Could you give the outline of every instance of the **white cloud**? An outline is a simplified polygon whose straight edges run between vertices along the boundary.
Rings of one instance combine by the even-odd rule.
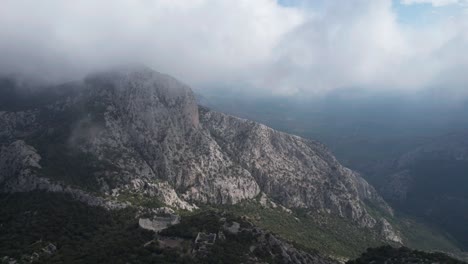
[[[53,0],[38,1],[32,0],[3,0],[0,12],[0,51],[2,59],[0,63],[4,70],[20,70],[34,72],[45,68],[62,73],[66,70],[72,73],[78,70],[84,71],[119,63],[142,62],[158,70],[170,73],[183,78],[190,82],[201,82],[235,77],[238,72],[263,63],[271,56],[271,51],[284,34],[302,22],[302,11],[280,6],[273,0],[192,0],[188,1],[178,0],[131,1],[123,0],[96,1],[92,0],[69,1]]]
[[[325,6],[318,10],[296,7],[283,7],[273,0],[152,0],[130,1],[126,0],[78,1],[44,0],[3,0],[0,12],[0,71],[20,71],[45,75],[73,77],[95,69],[112,65],[133,62],[143,63],[159,71],[168,73],[198,87],[220,84],[244,84],[251,89],[266,90],[284,94],[312,94],[339,88],[355,86],[395,89],[417,89],[437,85],[466,85],[468,77],[463,71],[468,65],[468,56],[464,51],[468,46],[468,16],[461,14],[452,19],[440,20],[425,27],[399,23],[391,0],[373,0],[327,1]]]
[[[457,4],[462,3],[467,1],[464,0],[402,0],[401,2],[406,5],[419,4],[431,4],[431,5],[436,7],[445,6],[453,4]]]
[[[468,57],[461,51],[468,49],[468,21],[465,16],[439,22],[427,27],[404,25],[399,23],[390,1],[356,1],[346,4],[342,2],[329,5],[322,16],[312,18],[287,36],[275,52],[276,59],[258,80],[258,87],[276,87],[279,93],[301,92],[318,93],[338,88],[357,87],[412,90],[441,85],[448,87],[468,84],[468,77],[460,72],[468,65]]]

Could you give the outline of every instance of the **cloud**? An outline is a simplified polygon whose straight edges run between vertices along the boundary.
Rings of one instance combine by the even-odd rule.
[[[402,0],[401,2],[406,5],[419,4],[430,4],[435,7],[445,6],[449,5],[454,4],[466,3],[466,0]]]
[[[0,12],[0,69],[6,71],[17,70],[29,72],[40,72],[47,69],[51,75],[73,75],[77,72],[84,72],[114,64],[143,63],[157,69],[197,83],[231,78],[239,72],[263,63],[271,54],[272,49],[284,34],[302,22],[302,11],[278,5],[274,0],[235,0],[160,0],[148,1],[106,0],[100,1],[88,0],[72,1],[50,0],[39,1],[29,0],[3,0]]]
[[[447,19],[425,26],[402,24],[398,22],[398,15],[394,10],[391,1],[356,1],[330,3],[321,15],[312,17],[285,37],[275,51],[276,59],[258,80],[258,87],[276,87],[276,93],[303,93],[314,94],[338,88],[354,87],[411,91],[438,86],[464,86],[468,81],[467,75],[461,73],[468,64],[468,58],[462,51],[468,47],[468,21],[466,16],[458,16],[453,19]]]
[[[400,24],[391,0],[377,0],[327,1],[317,9],[297,1],[293,4],[283,5],[273,0],[136,0],[69,1],[53,0],[3,0],[0,12],[0,72],[20,72],[56,78],[78,78],[91,71],[120,64],[143,63],[159,71],[170,74],[198,88],[232,86],[257,91],[265,91],[281,94],[314,94],[347,87],[367,87],[393,89],[420,89],[437,85],[462,86],[468,82],[468,77],[463,71],[468,65],[468,56],[463,52],[468,46],[468,17],[465,13],[426,25]],[[432,1],[435,6],[449,1]],[[407,5],[418,0],[404,0]]]

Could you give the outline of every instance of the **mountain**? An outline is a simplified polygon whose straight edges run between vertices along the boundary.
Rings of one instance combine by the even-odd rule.
[[[424,144],[406,153],[396,160],[386,169],[389,173],[381,187],[382,194],[397,208],[409,214],[425,219],[448,233],[466,250],[468,246],[466,221],[468,220],[468,196],[465,189],[468,184],[468,178],[466,174],[468,170],[468,136],[466,132],[447,135],[433,139],[431,143]]]
[[[230,113],[264,123],[278,130],[299,135],[303,137],[317,139],[325,143],[345,166],[357,171],[379,191],[395,210],[395,218],[392,224],[399,227],[406,245],[423,250],[437,250],[452,251],[447,248],[461,248],[466,250],[466,199],[465,190],[468,185],[466,180],[467,122],[466,116],[468,105],[465,97],[450,98],[439,89],[431,89],[412,93],[397,91],[350,89],[332,91],[328,94],[312,98],[280,97],[269,95],[258,96],[238,93],[225,94],[215,90],[202,93],[200,103],[222,112]],[[421,228],[415,228],[407,223],[419,223]],[[432,239],[426,236],[434,233]]]
[[[465,97],[449,98],[451,94],[456,94],[451,88],[447,87],[444,93],[442,89],[429,89],[416,92],[386,91],[375,87],[375,89],[357,89],[349,88],[335,90],[323,95],[306,98],[298,96],[282,97],[269,94],[260,95],[236,93],[227,93],[223,90],[201,91],[200,103],[208,106],[215,110],[246,118],[263,123],[277,130],[298,135],[305,138],[319,140],[327,145],[343,165],[361,173],[364,178],[374,186],[379,185],[386,174],[380,167],[387,161],[391,161],[412,150],[424,144],[430,143],[431,139],[454,133],[468,130],[468,121],[465,117],[468,110],[468,102]]]
[[[268,216],[277,215],[284,219],[292,219],[286,225],[297,223],[301,226],[307,224],[325,236],[306,235],[319,246],[325,245],[332,253],[336,247],[319,243],[340,228],[355,235],[351,237],[335,234],[340,245],[354,246],[358,249],[377,243],[403,243],[402,233],[395,226],[393,211],[374,189],[357,173],[341,165],[326,147],[319,142],[280,132],[259,123],[216,112],[198,105],[191,89],[173,78],[144,67],[128,67],[91,75],[81,81],[39,87],[26,87],[14,80],[1,81],[0,97],[15,94],[11,102],[0,105],[0,190],[6,195],[42,191],[63,195],[79,202],[113,211],[136,210],[142,226],[158,231],[162,220],[156,216],[166,211],[171,215],[202,211],[206,208],[223,208],[251,217],[251,222],[274,230],[284,237],[290,237],[292,241],[301,238],[300,232],[292,234],[280,229],[281,218],[268,222]],[[359,246],[352,240],[358,237],[373,240]],[[20,87],[23,92],[15,93]]]
[[[378,220],[369,215],[365,208],[366,199],[391,214],[391,209],[359,175],[340,165],[323,144],[279,132],[260,124],[203,109],[199,110],[193,94],[187,86],[166,75],[143,68],[107,72],[90,76],[84,82],[65,85],[64,89],[71,89],[73,96],[59,96],[57,101],[38,108],[1,112],[2,168],[5,172],[2,181],[4,191],[21,191],[39,189],[53,189],[55,185],[75,186],[115,196],[122,192],[135,191],[158,197],[170,205],[185,208],[196,207],[192,203],[234,204],[246,199],[252,199],[262,192],[284,206],[325,211],[345,217],[367,227],[373,227]],[[93,172],[86,178],[66,170],[85,162],[85,169]]]

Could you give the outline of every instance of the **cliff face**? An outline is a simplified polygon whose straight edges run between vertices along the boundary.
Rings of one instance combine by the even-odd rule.
[[[113,164],[118,164],[120,171],[125,171],[127,176],[121,184],[143,179],[144,183],[155,181],[167,181],[185,200],[206,203],[236,203],[242,200],[255,197],[260,191],[259,187],[248,171],[232,161],[200,125],[198,109],[194,96],[188,87],[167,76],[147,70],[137,72],[111,73],[95,76],[87,80],[85,96],[87,102],[92,101],[99,105],[103,103],[103,123],[94,137],[84,139],[86,146],[80,146],[83,151],[90,152]],[[117,157],[105,155],[110,152],[115,153]],[[132,172],[135,167],[140,168],[136,173]],[[90,134],[89,128],[83,134]],[[121,177],[117,174],[116,179],[120,181]],[[141,188],[148,187],[143,184]]]
[[[376,202],[390,214],[391,210],[370,185],[357,174],[341,165],[324,145],[295,136],[276,131],[261,124],[202,109],[201,114],[201,122],[224,152],[239,165],[248,170],[263,192],[286,207],[293,208],[308,208],[318,210],[322,210],[348,218],[358,222],[364,226],[372,227],[376,220],[369,216],[363,206],[363,201],[368,199]]]
[[[391,215],[391,210],[370,185],[357,174],[341,165],[323,144],[280,132],[257,123],[214,112],[198,107],[191,89],[170,77],[145,68],[120,70],[92,75],[81,82],[64,85],[60,94],[54,102],[33,108],[0,112],[0,143],[4,146],[0,154],[0,171],[12,170],[12,163],[6,161],[21,154],[32,157],[29,163],[18,163],[21,171],[22,165],[36,168],[27,172],[35,179],[53,179],[54,184],[93,191],[101,195],[115,197],[129,191],[155,197],[172,206],[193,209],[195,203],[232,204],[256,197],[263,192],[271,199],[289,208],[305,208],[315,211],[332,213],[347,218],[363,227],[375,227],[381,219],[376,219],[367,212],[364,202],[369,202]],[[17,172],[0,177],[0,185],[4,191],[23,191],[21,184],[11,184],[20,176]],[[22,146],[18,151],[17,144]]]

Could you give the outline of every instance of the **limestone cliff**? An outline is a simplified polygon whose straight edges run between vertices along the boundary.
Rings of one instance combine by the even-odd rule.
[[[199,107],[190,88],[169,76],[144,68],[128,68],[91,75],[83,81],[64,85],[60,94],[54,102],[37,107],[13,111],[0,111],[0,144],[4,146],[0,155],[0,181],[3,191],[24,191],[39,188],[35,181],[47,181],[50,186],[59,186],[63,189],[72,188],[92,189],[102,196],[117,197],[126,192],[135,192],[159,199],[171,206],[189,209],[195,208],[195,204],[234,204],[246,199],[253,199],[263,191],[271,200],[289,208],[306,208],[313,211],[335,214],[348,219],[363,227],[376,228],[379,220],[370,215],[366,209],[366,203],[371,203],[390,215],[392,210],[368,183],[353,171],[342,166],[323,144],[280,132],[263,125]],[[77,173],[84,165],[88,169],[83,173]],[[59,187],[46,187],[49,191]],[[25,181],[20,185],[19,178]]]

